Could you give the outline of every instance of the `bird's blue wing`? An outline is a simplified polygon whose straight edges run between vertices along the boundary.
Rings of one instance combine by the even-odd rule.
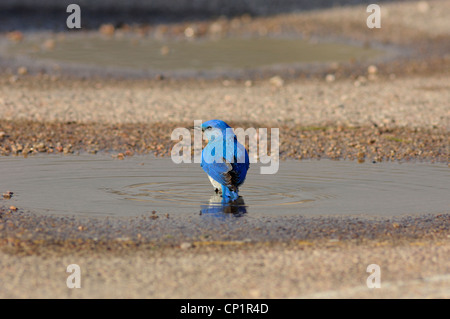
[[[231,164],[233,165],[233,169],[237,172],[238,178],[237,182],[238,184],[239,185],[243,183],[246,177],[247,172],[250,166],[248,153],[244,146],[236,141],[235,148],[235,164]]]
[[[223,140],[216,140],[211,142],[203,149],[202,154],[202,161],[201,166],[206,173],[222,185],[229,187],[233,187],[232,175],[230,173],[233,169],[232,165],[223,157],[223,154],[218,154],[223,150],[222,146]],[[218,153],[216,157],[216,152]]]
[[[226,186],[232,190],[237,189],[238,186],[242,184],[245,179],[247,171],[249,167],[249,161],[248,154],[244,147],[233,139],[224,140],[220,139],[210,143],[206,146],[202,153],[202,169],[215,180],[221,184]],[[222,151],[223,150],[222,162],[218,162],[214,160],[215,156],[215,149]],[[219,148],[221,143],[223,148]]]

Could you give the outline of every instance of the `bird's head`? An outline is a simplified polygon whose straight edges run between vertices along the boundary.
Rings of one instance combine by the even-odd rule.
[[[215,119],[214,120],[210,120],[206,122],[202,123],[201,128],[200,126],[201,129],[204,133],[207,140],[214,140],[214,139],[218,134],[220,132],[224,138],[226,136],[227,130],[228,128],[232,129],[231,128],[228,124],[223,121]]]

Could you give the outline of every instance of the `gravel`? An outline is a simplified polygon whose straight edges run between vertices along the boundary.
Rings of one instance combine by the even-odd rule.
[[[1,209],[0,214],[0,266],[2,270],[0,297],[5,298],[142,298],[374,298],[449,298],[449,238],[450,216],[446,214],[426,214],[414,217],[406,216],[392,218],[344,217],[284,217],[255,219],[231,218],[226,220],[202,219],[197,215],[177,218],[150,218],[161,213],[157,212],[134,218],[80,218],[37,215],[28,212]],[[380,265],[382,289],[369,290],[365,282],[370,273],[365,270],[370,263]],[[72,263],[81,267],[81,289],[68,289],[65,284],[68,274],[66,269]]]
[[[379,79],[370,81],[366,78],[353,81],[345,80],[328,83],[324,80],[302,80],[279,87],[271,84],[267,81],[248,87],[243,83],[235,83],[228,81],[227,85],[201,83],[155,84],[147,81],[115,82],[88,80],[57,83],[37,77],[24,78],[13,84],[3,82],[0,88],[0,118],[10,120],[29,120],[46,122],[57,121],[74,121],[78,123],[96,122],[103,123],[139,123],[192,122],[196,119],[207,120],[213,118],[219,118],[231,122],[256,122],[276,125],[289,123],[306,126],[335,124],[349,126],[363,125],[424,127],[429,128],[438,127],[446,130],[450,129],[450,88],[447,84],[450,79],[448,75],[429,77],[420,77],[393,79]]]

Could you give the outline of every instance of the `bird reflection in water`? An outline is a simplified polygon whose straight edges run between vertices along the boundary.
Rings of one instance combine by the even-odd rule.
[[[221,195],[216,194],[210,197],[209,203],[201,206],[200,215],[207,217],[216,217],[220,218],[235,217],[241,217],[247,213],[247,208],[244,201],[242,195],[237,199],[233,201],[224,201]]]

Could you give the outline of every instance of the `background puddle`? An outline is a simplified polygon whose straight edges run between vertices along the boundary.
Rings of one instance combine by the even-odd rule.
[[[215,40],[180,40],[162,41],[146,38],[110,38],[84,34],[79,36],[74,35],[51,39],[45,36],[36,35],[16,44],[10,44],[6,51],[10,55],[23,55],[37,59],[66,62],[116,68],[129,68],[143,70],[173,71],[178,70],[218,70],[241,69],[253,69],[265,66],[318,62],[346,62],[358,59],[367,59],[380,56],[383,51],[339,43],[313,43],[298,39],[274,38],[267,37],[257,38],[226,38]]]
[[[26,158],[0,157],[0,192],[13,191],[13,199],[0,201],[4,205],[12,205],[39,213],[92,216],[123,216],[147,214],[154,210],[163,213],[178,214],[197,213],[201,210],[205,213],[222,213],[215,208],[219,201],[207,177],[198,164],[175,164],[169,159],[156,159],[150,156],[135,156],[121,161],[100,155],[58,156],[54,155]],[[402,164],[394,163],[360,164],[348,161],[321,160],[317,161],[285,161],[280,163],[280,171],[275,175],[260,175],[258,165],[253,164],[247,179],[240,192],[245,203],[231,209],[234,213],[255,217],[263,215],[346,215],[365,214],[375,216],[389,216],[403,214],[448,212],[450,207],[449,168],[444,164],[406,163]]]

